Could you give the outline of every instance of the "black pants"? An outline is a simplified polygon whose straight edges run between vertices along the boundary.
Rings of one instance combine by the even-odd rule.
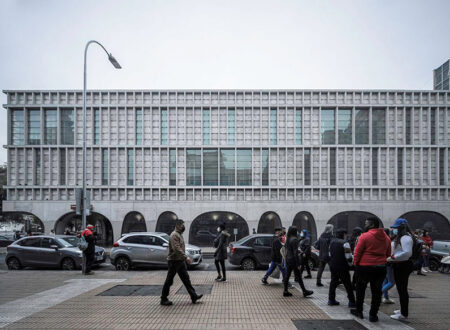
[[[85,273],[89,273],[92,269],[92,265],[93,265],[95,258],[95,253],[87,253],[89,254],[85,254]]]
[[[289,279],[291,275],[292,271],[293,271],[296,278],[298,277],[298,282],[303,292],[307,291],[306,290],[300,272],[299,268],[297,263],[288,260],[287,263],[286,267],[287,265],[286,275],[283,282],[284,282],[284,291],[288,291]]]
[[[386,266],[356,266],[356,308],[359,312],[363,312],[363,307],[366,287],[370,282],[371,293],[372,295],[371,306],[369,314],[376,317],[381,303],[382,291],[382,285],[384,280],[386,276]]]
[[[331,280],[329,290],[329,300],[330,300],[334,301],[336,296],[336,289],[340,280],[341,280],[347,292],[347,295],[349,302],[355,303],[355,298],[349,272],[348,270],[344,270],[334,269],[331,268]]]
[[[317,276],[317,283],[321,283],[321,280],[323,272],[328,262],[329,261],[324,261],[320,260]]]
[[[196,297],[197,295],[191,283],[187,270],[186,261],[170,260],[168,262],[168,271],[166,279],[163,288],[161,298],[166,300],[169,294],[171,285],[173,284],[173,279],[177,273],[182,282],[186,288],[188,292],[191,297],[191,299]]]
[[[226,278],[226,273],[225,264],[225,260],[215,260],[215,265],[219,276],[221,276],[221,274],[220,267],[222,270],[222,276],[225,280]]]
[[[401,314],[406,317],[408,317],[409,300],[408,287],[409,276],[413,270],[413,263],[410,260],[396,263],[392,263],[394,274],[395,282],[399,296],[400,303],[401,309]]]
[[[306,271],[309,276],[311,276],[311,270],[309,265],[309,261],[310,257],[307,253],[302,259],[301,274],[302,274],[305,269]]]

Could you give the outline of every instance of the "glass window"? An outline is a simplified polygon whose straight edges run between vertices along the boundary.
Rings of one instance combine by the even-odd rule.
[[[338,112],[338,143],[341,144],[352,144],[352,110],[350,109],[339,109]]]
[[[100,111],[97,107],[97,109],[94,109],[94,142],[93,140],[94,145],[96,145],[100,143]]]
[[[406,144],[411,144],[411,129],[412,125],[411,116],[412,109],[411,108],[407,108],[405,111],[405,122],[406,126],[405,130]]]
[[[372,185],[378,185],[378,148],[373,148],[372,151]]]
[[[228,144],[230,145],[234,145],[235,143],[235,109],[228,109]]]
[[[446,171],[445,170],[445,165],[446,161],[445,156],[445,150],[446,149],[442,148],[440,149],[439,150],[439,184],[442,185],[446,185],[445,176]]]
[[[168,142],[168,118],[167,109],[162,109],[161,112],[161,143],[162,145],[166,145]]]
[[[330,158],[329,162],[330,176],[330,185],[336,185],[336,149],[330,149]]]
[[[61,144],[74,144],[74,111],[71,109],[63,109],[60,111],[61,129]]]
[[[188,186],[201,186],[201,149],[186,149],[186,161],[187,167],[186,176],[186,181]]]
[[[40,238],[38,237],[34,238],[28,238],[21,241],[20,244],[21,246],[32,247],[40,247]]]
[[[269,184],[269,149],[262,149],[262,185],[264,186],[268,186]]]
[[[210,110],[208,109],[203,109],[203,119],[202,117],[203,125],[203,144],[205,145],[209,145],[210,143],[210,133],[211,135],[210,128]]]
[[[127,179],[127,183],[130,187],[130,185],[134,185],[134,150],[132,149],[128,149],[128,164]]]
[[[369,144],[369,110],[367,109],[356,109],[355,112],[355,143],[358,144]]]
[[[270,144],[272,145],[276,145],[277,143],[277,109],[271,109],[270,112]]]
[[[22,110],[13,110],[11,116],[12,123],[11,124],[12,131],[11,142],[14,145],[24,145],[24,111]]]
[[[103,149],[102,152],[102,185],[108,185],[108,149]]]
[[[302,111],[301,109],[297,109],[296,112],[295,125],[296,143],[298,144],[302,144]]]
[[[311,185],[311,150],[309,149],[304,149],[304,184],[307,185]]]
[[[235,185],[235,149],[220,149],[220,185],[227,186],[231,186]]]
[[[176,149],[170,149],[169,154],[169,185],[176,185]]]
[[[52,109],[46,109],[44,112],[45,122],[44,135],[45,133],[44,140],[44,144],[57,144],[57,111]]]
[[[42,238],[41,241],[41,248],[51,248],[52,245],[55,245],[59,247],[59,248],[64,247],[54,239],[52,238]]]
[[[28,144],[32,145],[36,145],[40,144],[40,134],[41,130],[40,125],[40,110],[28,110]]]
[[[128,237],[123,240],[124,243],[133,244],[147,244],[145,243],[146,239],[146,236],[135,235],[133,236]]]
[[[400,147],[397,151],[397,158],[398,156],[397,163],[397,184],[399,185],[403,185],[403,149],[400,149]]]
[[[430,117],[431,123],[430,122],[431,131],[430,129],[431,137],[431,144],[434,145],[436,144],[436,113],[437,109],[430,109]]]
[[[35,173],[34,177],[35,181],[34,184],[36,185],[40,185],[41,183],[41,150],[39,149],[35,149]]]
[[[373,109],[372,112],[372,144],[385,144],[386,142],[386,126],[385,109]]]
[[[325,109],[321,111],[321,126],[322,144],[335,144],[335,109]]]
[[[218,149],[203,149],[203,185],[208,186],[214,186],[218,185]]]
[[[65,185],[66,183],[66,150],[64,149],[60,149],[60,185]]]
[[[243,186],[247,186],[252,185],[252,153],[251,149],[237,149],[237,185]]]
[[[272,242],[272,238],[270,237],[256,237],[253,244],[255,246],[261,246],[270,247]]]
[[[142,143],[143,125],[142,121],[143,119],[142,109],[136,109],[136,143],[137,145],[141,145]]]

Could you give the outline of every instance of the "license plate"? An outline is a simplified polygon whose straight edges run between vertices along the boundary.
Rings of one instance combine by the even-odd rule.
[[[97,256],[96,259],[98,261],[103,260],[103,257],[101,256]]]

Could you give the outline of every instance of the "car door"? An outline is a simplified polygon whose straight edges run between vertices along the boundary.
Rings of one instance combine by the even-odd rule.
[[[23,265],[30,265],[28,266],[38,265],[38,259],[40,247],[40,237],[30,237],[21,241],[20,248],[18,252],[19,258],[21,261]]]
[[[264,237],[257,237],[254,242],[253,245],[254,254],[258,261],[261,265],[267,265],[270,263],[271,255],[271,244],[272,238],[263,236]]]
[[[147,243],[148,240],[145,235],[134,235],[129,237],[125,240],[127,247],[133,262],[138,263],[151,263],[150,252],[150,247]]]
[[[168,247],[164,247],[163,244],[168,243],[159,237],[155,236],[150,236],[150,249],[154,263],[162,265],[167,265]]]
[[[61,258],[61,253],[59,250],[60,245],[56,241],[55,239],[47,237],[43,237],[40,241],[40,249],[38,261],[40,265],[45,266],[58,266]],[[58,250],[55,249],[50,246],[56,246],[54,245],[58,246]]]

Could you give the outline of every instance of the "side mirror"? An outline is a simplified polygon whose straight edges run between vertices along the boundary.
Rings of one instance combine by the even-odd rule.
[[[163,243],[162,246],[165,247],[169,247],[169,244],[167,243]]]
[[[56,250],[57,250],[60,248],[56,245],[51,245],[50,248],[52,248]]]

